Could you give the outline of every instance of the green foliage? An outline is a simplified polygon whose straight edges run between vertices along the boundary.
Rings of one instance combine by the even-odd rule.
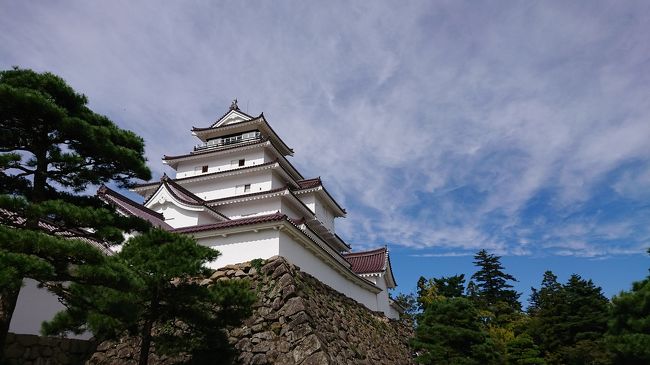
[[[558,284],[555,276],[550,272],[546,272],[541,289],[535,290],[531,298],[531,319],[528,332],[545,354],[548,364],[607,364],[610,356],[604,348],[603,336],[607,328],[608,312],[608,301],[604,296],[600,288],[595,286],[591,280],[584,280],[578,275],[572,275],[566,284],[562,285]]]
[[[465,275],[461,274],[447,277],[435,278],[433,280],[438,292],[438,294],[446,298],[464,297],[465,287],[464,289]]]
[[[414,294],[409,294],[399,293],[396,297],[392,298],[404,311],[400,317],[412,320],[414,320],[418,311],[418,304],[417,299]]]
[[[421,276],[417,283],[417,304],[420,310],[424,310],[431,302],[447,298],[462,297],[464,296],[464,274],[463,274],[446,277],[434,278],[427,279]]]
[[[628,292],[623,292],[612,299],[612,308],[606,341],[612,353],[615,364],[650,364],[650,275],[645,280],[633,283],[632,290]]]
[[[126,270],[113,263],[109,263],[99,251],[88,244],[88,240],[118,243],[122,241],[122,231],[149,229],[142,221],[120,217],[96,198],[75,196],[68,191],[81,192],[90,185],[113,181],[126,186],[132,178],[150,179],[150,172],[145,164],[143,140],[131,132],[122,130],[106,117],[96,114],[88,108],[86,97],[77,93],[58,76],[16,68],[0,72],[0,236],[0,313],[0,343],[4,342],[23,278],[33,278],[67,301],[68,289],[64,282],[78,282],[90,285],[119,286],[129,282],[130,278]]]
[[[43,332],[47,334],[77,333],[89,328],[99,340],[114,338],[125,331],[142,336],[142,342],[140,363],[146,364],[151,342],[155,342],[157,351],[163,353],[189,352],[193,354],[193,361],[199,363],[210,360],[214,363],[215,359],[228,363],[231,355],[224,328],[238,324],[251,313],[251,306],[256,298],[249,288],[249,283],[245,281],[220,281],[209,287],[199,285],[196,277],[210,274],[204,265],[218,256],[218,252],[210,248],[198,245],[192,238],[154,229],[147,233],[134,237],[125,244],[121,252],[112,259],[126,264],[136,275],[135,286],[120,289],[96,290],[80,284],[73,284],[71,288],[72,294],[69,308],[44,325]]]
[[[261,269],[264,264],[265,260],[261,259],[262,258],[259,258],[251,260],[251,267],[254,268],[259,274],[261,271]]]
[[[498,323],[505,323],[509,321],[513,315],[518,314],[521,310],[521,305],[519,302],[519,293],[511,289],[513,286],[507,282],[516,280],[513,276],[504,272],[504,268],[500,262],[500,257],[492,254],[488,254],[486,250],[480,250],[474,257],[474,264],[480,269],[472,275],[471,290],[470,294],[468,289],[469,297],[476,301],[478,308],[493,314],[494,320]]]
[[[545,365],[546,363],[541,354],[540,350],[529,335],[524,333],[512,339],[507,345],[507,363],[511,365]]]
[[[14,69],[0,72],[0,118],[3,132],[0,136],[0,152],[11,154],[1,160],[4,168],[18,170],[13,179],[25,182],[32,176],[33,200],[43,200],[47,191],[54,191],[53,184],[81,192],[90,184],[97,184],[111,180],[127,185],[132,178],[150,179],[150,172],[145,164],[143,139],[131,132],[120,129],[106,117],[95,113],[87,107],[87,99],[84,95],[76,93],[63,79],[50,73],[37,73],[31,70]]]
[[[481,324],[478,311],[470,300],[463,298],[451,298],[434,301],[428,305],[419,321],[414,338],[411,343],[412,347],[418,355],[416,362],[423,364],[499,364],[499,355],[493,342]]]

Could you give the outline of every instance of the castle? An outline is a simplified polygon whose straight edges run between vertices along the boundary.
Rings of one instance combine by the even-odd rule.
[[[254,117],[241,111],[235,100],[225,114],[208,127],[192,129],[192,134],[202,142],[185,155],[163,156],[163,162],[176,171],[174,179],[165,175],[159,181],[135,186],[132,190],[144,197],[144,203],[139,204],[104,186],[99,189],[98,196],[123,214],[141,217],[158,227],[174,232],[192,235],[199,244],[217,249],[222,254],[210,265],[215,269],[226,265],[281,256],[330,287],[364,305],[371,310],[383,312],[389,318],[399,318],[400,308],[389,298],[388,290],[396,286],[386,247],[364,252],[351,252],[351,246],[335,233],[335,218],[346,217],[346,212],[325,188],[320,178],[306,178],[286,159],[294,153],[270,126],[263,114]]]

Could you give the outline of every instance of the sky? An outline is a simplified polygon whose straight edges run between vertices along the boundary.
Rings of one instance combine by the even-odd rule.
[[[243,111],[253,115],[263,114],[296,155],[291,160],[306,177],[320,176],[329,192],[348,210],[347,218],[337,220],[337,232],[357,250],[388,245],[400,292],[413,291],[418,276],[433,277],[473,272],[472,255],[481,248],[501,256],[506,270],[520,280],[515,285],[525,301],[531,286],[539,286],[544,270],[553,270],[564,282],[572,272],[593,280],[610,297],[648,275],[650,229],[650,1],[401,1],[272,1],[104,1],[0,1],[0,70],[16,66],[59,74],[76,90],[88,96],[90,108],[145,138],[147,157],[156,179],[169,170],[160,160],[161,156],[187,153],[198,142],[189,132],[192,126],[207,127],[226,111],[234,97]]]

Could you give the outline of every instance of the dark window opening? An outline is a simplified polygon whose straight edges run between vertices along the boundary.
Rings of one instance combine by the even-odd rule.
[[[240,167],[245,165],[245,159],[240,159],[238,162],[238,164]]]
[[[244,192],[249,192],[251,187],[251,184],[245,184],[244,187]]]
[[[204,173],[208,172],[208,165],[204,165],[203,167],[202,165],[202,173]]]

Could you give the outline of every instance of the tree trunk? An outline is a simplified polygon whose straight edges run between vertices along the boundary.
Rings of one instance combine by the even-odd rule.
[[[0,294],[0,364],[4,356],[5,344],[7,335],[20,290],[21,285],[18,286],[4,289]]]
[[[152,334],[151,334],[153,323],[153,319],[147,319],[143,327],[142,334],[141,333],[142,341],[140,349],[139,365],[147,365],[151,343]]]
[[[145,322],[143,326],[141,337],[142,337],[142,341],[140,349],[139,365],[147,365],[151,344],[153,324],[157,318],[157,314],[159,303],[157,297],[158,290],[154,290],[154,293],[149,314],[146,318]]]
[[[47,184],[47,170],[48,164],[46,151],[36,151],[35,154],[36,163],[36,167],[33,178],[32,201],[37,203],[43,201],[45,198],[45,191]]]

